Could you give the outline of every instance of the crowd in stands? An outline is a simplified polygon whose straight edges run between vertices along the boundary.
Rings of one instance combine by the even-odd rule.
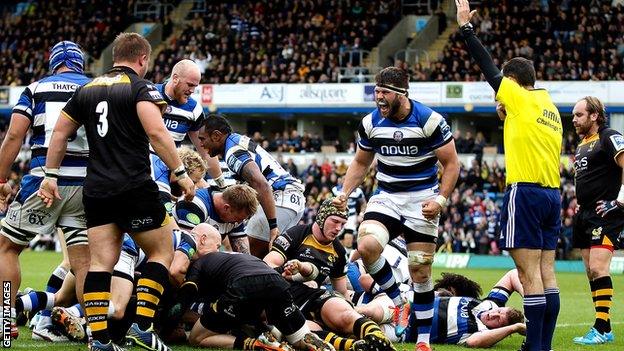
[[[612,5],[612,0],[583,0],[547,1],[524,0],[514,1],[483,0],[477,8],[478,12],[472,22],[479,37],[494,59],[499,68],[504,61],[516,56],[523,56],[534,61],[538,80],[624,80],[623,68],[624,40],[620,29],[624,27],[624,4]],[[461,34],[455,32],[444,49],[442,57],[426,69],[419,65],[411,67],[401,61],[396,64],[409,70],[413,81],[474,81],[481,80],[480,70],[469,57]]]
[[[255,132],[251,137],[256,143],[268,151],[282,153],[307,153],[320,152],[325,144],[319,134],[306,132],[302,135],[299,135],[298,131],[294,129],[290,131],[276,132],[272,139],[267,138],[259,132]],[[335,139],[330,146],[333,146],[335,152],[345,152],[353,154],[356,151],[355,140],[351,140],[345,147],[339,139]]]
[[[400,0],[372,1],[348,0],[282,0],[272,1],[264,0],[259,1],[209,1],[205,11],[191,13],[191,23],[180,36],[168,43],[168,48],[161,52],[155,62],[153,80],[158,81],[169,75],[170,70],[174,63],[183,58],[190,58],[200,65],[204,83],[270,83],[281,82],[296,83],[337,82],[341,57],[343,66],[347,66],[350,50],[371,50],[400,18]],[[351,66],[358,66],[363,58],[357,53],[351,60]]]
[[[131,15],[134,1],[120,0],[101,1],[97,0],[50,0],[48,1],[24,1],[15,6],[0,6],[2,13],[0,25],[0,85],[26,85],[49,74],[47,63],[50,48],[60,40],[70,40],[79,44],[86,52],[89,57],[97,59],[105,47],[112,42],[116,35],[128,26],[133,20]]]

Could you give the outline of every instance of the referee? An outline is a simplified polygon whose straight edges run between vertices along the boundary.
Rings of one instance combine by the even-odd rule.
[[[84,187],[83,203],[85,208],[91,261],[84,288],[85,311],[92,333],[91,350],[123,350],[110,340],[107,325],[107,315],[111,312],[109,308],[111,273],[119,257],[124,232],[128,232],[146,254],[148,261],[137,284],[137,308],[135,320],[126,336],[128,340],[148,350],[170,350],[153,331],[152,321],[160,299],[169,282],[168,269],[173,257],[171,233],[173,224],[159,200],[158,187],[150,176],[149,144],[169,168],[174,170],[178,183],[189,200],[194,196],[194,186],[177,154],[175,145],[163,122],[162,113],[166,106],[162,96],[153,84],[143,78],[147,71],[151,47],[146,39],[135,33],[121,33],[113,43],[113,69],[77,90],[62,111],[53,133],[47,156],[45,178],[40,187],[39,195],[48,206],[59,196],[57,182],[59,165],[65,153],[67,140],[84,124],[88,141],[90,155]]]
[[[532,61],[519,57],[513,58],[503,64],[503,73],[498,69],[487,51],[476,36],[470,21],[475,11],[470,11],[468,0],[456,0],[457,10],[457,21],[469,52],[474,58],[489,83],[496,92],[496,98],[502,107],[498,114],[504,121],[504,140],[507,189],[501,215],[501,246],[509,251],[516,265],[524,291],[524,310],[527,321],[526,341],[520,349],[533,351],[550,350],[560,302],[554,271],[554,261],[558,235],[561,226],[560,179],[559,169],[562,140],[562,126],[560,116],[547,91],[534,88],[536,78]]]

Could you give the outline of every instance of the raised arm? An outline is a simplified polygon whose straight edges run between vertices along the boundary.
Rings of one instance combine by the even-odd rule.
[[[470,20],[477,10],[470,11],[469,3],[468,0],[455,0],[457,11],[457,21],[469,52],[479,66],[487,81],[491,85],[495,92],[498,92],[503,77],[502,73],[495,65],[490,55],[483,45],[477,37]]]

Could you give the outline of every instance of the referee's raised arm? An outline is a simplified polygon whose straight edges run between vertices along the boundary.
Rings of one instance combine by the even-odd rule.
[[[475,60],[490,85],[491,85],[495,92],[498,92],[503,76],[502,72],[496,67],[489,53],[477,37],[472,24],[471,25],[470,21],[477,10],[470,11],[468,0],[455,0],[457,11],[457,21],[461,32],[466,44],[469,53]]]

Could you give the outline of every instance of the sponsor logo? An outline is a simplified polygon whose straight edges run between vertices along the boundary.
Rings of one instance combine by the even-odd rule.
[[[133,219],[131,220],[131,224],[132,228],[140,228],[144,226],[147,226],[153,223],[153,218],[149,217],[144,217],[146,218],[139,218]]]
[[[311,85],[307,85],[304,89],[300,91],[300,98],[305,99],[311,99],[323,101],[346,101],[346,97],[347,89],[341,88],[333,88],[319,87]]]
[[[601,236],[603,227],[599,227],[592,230],[592,240],[599,240]]]
[[[609,137],[616,151],[620,151],[620,150],[624,149],[624,136],[620,135],[613,135]]]
[[[154,91],[149,91],[149,94],[152,99],[159,100],[163,100],[162,95],[161,96],[160,92],[153,90]]]
[[[413,156],[417,155],[419,151],[417,146],[409,146],[405,145],[399,146],[393,145],[389,146],[385,145],[380,148],[380,154],[387,156],[393,156],[408,155]]]
[[[276,244],[285,250],[289,250],[288,249],[290,246],[290,244],[287,239],[282,236],[278,236],[275,240],[275,244]]]
[[[193,213],[188,213],[186,216],[186,220],[190,223],[197,225],[201,223],[199,216]]]

